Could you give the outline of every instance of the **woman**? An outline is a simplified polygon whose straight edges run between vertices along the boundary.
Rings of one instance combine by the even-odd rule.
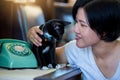
[[[120,35],[120,2],[117,0],[94,0],[84,5],[83,8],[78,5],[73,7],[73,17],[75,18],[76,22],[74,30],[76,36],[75,40],[71,41],[65,45],[61,47],[56,48],[57,61],[60,63],[65,63],[69,62],[70,65],[75,67],[79,67],[82,73],[82,76],[83,80],[120,80],[120,42],[117,40]],[[43,45],[41,43],[42,40],[36,35],[36,32],[42,34],[42,31],[41,31],[37,29],[30,29],[28,34],[28,38],[35,44],[38,46],[41,45],[39,46]],[[78,0],[79,3],[80,0]]]

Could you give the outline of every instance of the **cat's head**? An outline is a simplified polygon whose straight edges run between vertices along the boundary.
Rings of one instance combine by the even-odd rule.
[[[57,40],[60,40],[62,37],[64,33],[64,27],[70,24],[70,22],[57,19],[53,19],[48,21],[43,25],[43,32],[47,32],[53,37]]]

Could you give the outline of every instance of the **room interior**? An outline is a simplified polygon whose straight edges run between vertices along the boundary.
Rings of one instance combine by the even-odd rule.
[[[70,20],[68,21],[73,22],[72,15],[71,16],[72,7],[74,3],[75,0],[29,0],[25,2],[25,0],[16,0],[16,2],[13,0],[1,0],[0,7],[0,26],[0,39],[16,39],[26,41],[28,41],[27,37],[27,33],[29,29],[30,28],[37,25],[41,25],[45,23],[47,21],[51,19],[52,19],[56,18],[54,19]],[[2,78],[0,78],[1,79],[3,80],[4,78],[3,77],[4,77],[8,78],[10,76],[12,76],[13,77],[12,80],[16,80],[18,76],[16,73],[17,71],[19,75],[20,74],[24,73],[23,70],[16,70],[12,71],[8,70],[8,71],[1,69],[0,70],[0,71],[4,71],[2,75],[1,73],[0,75],[3,76]],[[38,74],[44,73],[46,74],[50,72],[52,72],[55,70],[50,70],[46,72],[47,71],[37,71],[40,69],[34,70],[29,69],[25,70],[28,71],[29,75],[24,74],[27,76],[25,79],[21,78],[19,79],[28,80],[33,80],[33,79],[37,73],[37,77],[36,75],[37,78]],[[57,46],[60,46],[71,40],[71,38],[67,39],[65,38],[69,38],[66,36],[70,33],[65,32],[68,33],[63,36],[64,39],[59,42]],[[73,72],[73,74],[68,75],[70,78],[66,80],[76,80],[76,78],[72,78],[69,76],[75,74],[75,76],[80,77],[77,75],[81,74],[78,72]],[[33,71],[34,75],[32,75],[33,74],[29,71]],[[69,27],[65,29],[68,30],[70,30]],[[14,76],[11,74],[13,71]],[[8,75],[4,75],[8,73],[10,74]],[[28,76],[30,75],[32,76],[30,77]],[[21,76],[19,77],[23,76],[22,74]],[[54,75],[56,74],[51,74]],[[58,80],[60,80],[59,78]]]
[[[71,3],[73,2],[69,3],[65,3],[61,0],[61,2],[56,0],[57,1],[53,0],[37,0],[34,2],[29,3],[17,2],[13,2],[13,0],[2,0],[1,3],[0,7],[1,11],[0,16],[1,14],[0,23],[1,21],[0,26],[0,38],[11,38],[23,40],[27,41],[27,39],[26,34],[29,28],[34,26],[36,25],[40,25],[44,23],[44,22],[54,18],[66,20],[65,19],[72,21],[70,22],[74,21],[72,19],[71,12],[72,8],[72,4]],[[31,10],[31,12],[29,8],[33,9]],[[32,11],[33,10],[35,11]],[[7,30],[4,30],[5,29]]]

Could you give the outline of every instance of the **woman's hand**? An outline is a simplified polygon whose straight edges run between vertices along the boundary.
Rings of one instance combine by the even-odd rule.
[[[27,36],[30,41],[35,45],[38,46],[42,46],[42,42],[41,44],[42,40],[39,36],[38,34],[43,35],[43,33],[38,27],[40,26],[34,26],[28,30],[28,32]]]

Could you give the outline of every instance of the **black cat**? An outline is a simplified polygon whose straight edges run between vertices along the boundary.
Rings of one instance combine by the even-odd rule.
[[[48,66],[50,63],[54,69],[55,68],[57,64],[56,63],[56,54],[55,56],[56,41],[61,40],[64,33],[64,27],[69,24],[71,23],[69,22],[56,19],[51,19],[53,20],[50,20],[44,24],[39,27],[43,32],[43,35],[41,35],[37,34],[42,38],[42,46],[38,47],[34,45],[33,46],[33,52],[35,55],[38,62],[38,67],[39,65],[41,69],[43,66]]]

